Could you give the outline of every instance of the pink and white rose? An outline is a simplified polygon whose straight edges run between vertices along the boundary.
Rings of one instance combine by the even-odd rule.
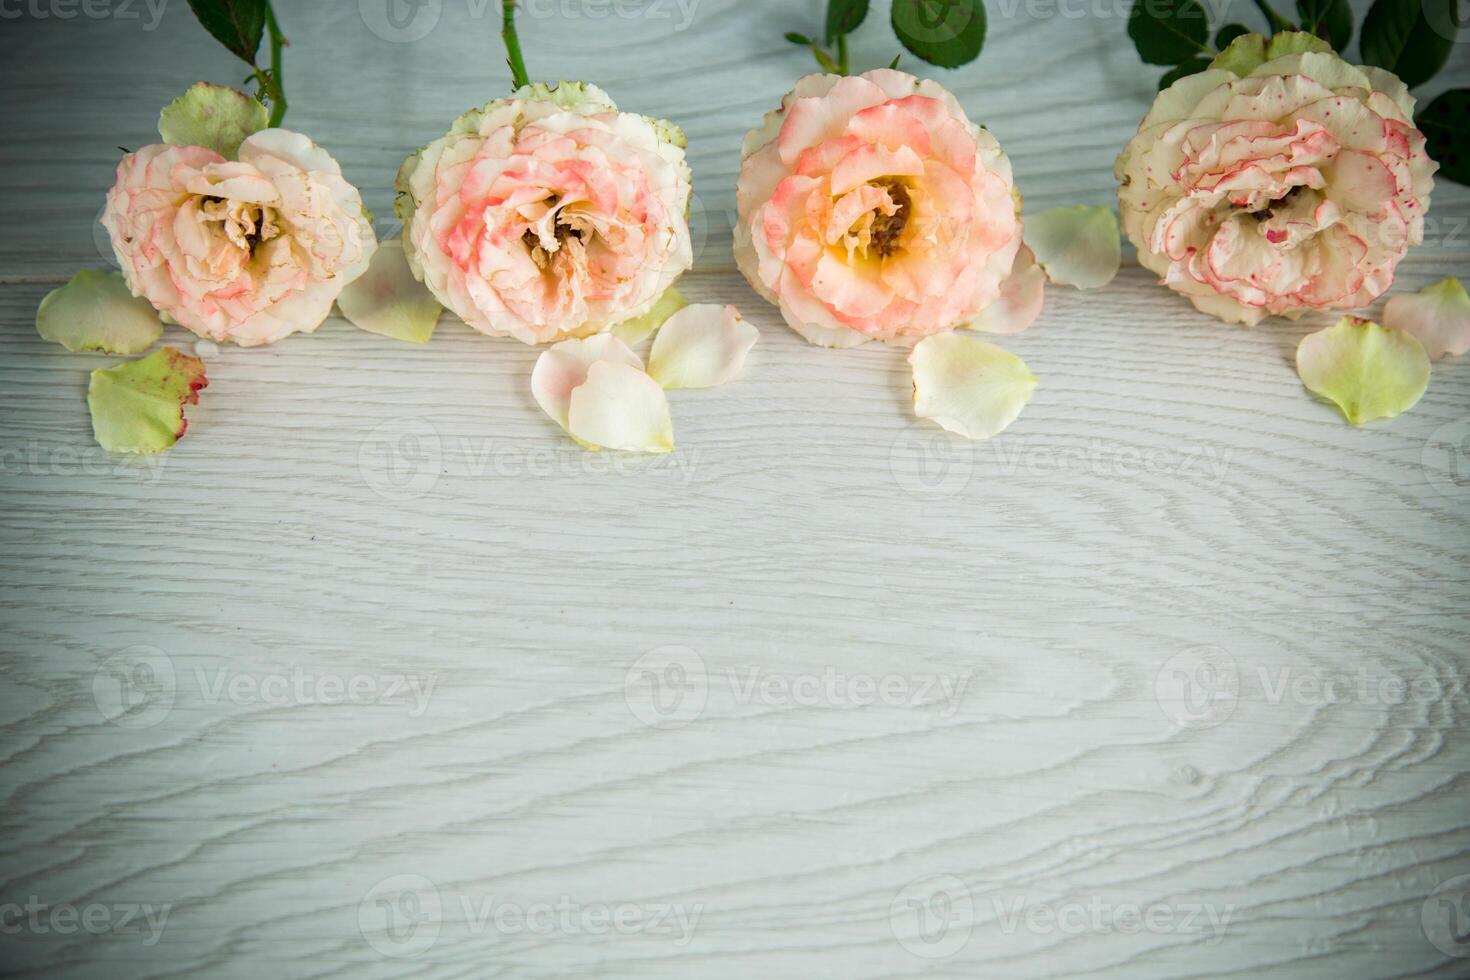
[[[203,337],[250,346],[269,344],[296,332],[313,332],[325,320],[341,290],[366,270],[377,243],[358,191],[345,180],[335,159],[304,136],[280,128],[257,131],[242,142],[236,161],[201,146],[149,145],[122,158],[102,218],[130,291],[146,299],[167,318]]]
[[[1420,244],[1436,165],[1426,156],[1424,136],[1412,125],[1414,101],[1398,78],[1378,68],[1352,66],[1307,35],[1279,35],[1268,44],[1255,34],[1239,40],[1206,71],[1180,80],[1161,93],[1116,164],[1123,226],[1143,265],[1205,312],[1230,322],[1254,324],[1271,314],[1295,318],[1309,311],[1349,309],[1365,306],[1390,288],[1396,267],[1410,246]],[[1275,50],[1299,49],[1275,58]]]
[[[809,342],[845,348],[874,339],[909,347],[921,338],[970,324],[999,299],[1021,248],[1020,198],[1014,187],[1010,163],[991,134],[972,124],[954,96],[938,84],[892,69],[850,77],[816,74],[804,77],[758,130],[747,135],[739,184],[735,253],[741,271],[760,294],[779,307],[788,323]]]
[[[596,86],[562,82],[554,90],[537,83],[461,116],[447,134],[408,159],[398,175],[399,208],[409,266],[442,304],[479,332],[539,344],[598,334],[649,312],[692,262],[692,244],[686,217],[692,186],[682,133],[670,124],[618,110],[610,98]]]

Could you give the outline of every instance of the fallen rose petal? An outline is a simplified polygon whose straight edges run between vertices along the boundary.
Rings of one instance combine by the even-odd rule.
[[[1335,325],[1305,337],[1297,349],[1297,368],[1304,385],[1312,392],[1337,404],[1349,421],[1356,425],[1383,418],[1392,418],[1412,408],[1426,391],[1431,371],[1429,357],[1420,341],[1404,331],[1387,329],[1377,323],[1346,316]]]
[[[589,365],[585,382],[571,391],[568,430],[573,437],[590,446],[634,452],[666,453],[674,449],[673,431],[667,398],[662,388],[641,369],[624,363],[604,360]]]
[[[669,318],[687,305],[687,301],[676,288],[670,287],[660,298],[651,311],[645,315],[628,320],[613,327],[611,332],[630,347],[636,346],[664,325]]]
[[[1384,326],[1389,329],[1402,330],[1416,337],[1424,346],[1429,357],[1434,360],[1447,356],[1458,356],[1470,349],[1470,296],[1457,278],[1449,277],[1414,294],[1397,295],[1389,299],[1383,315]]]
[[[1036,259],[1053,282],[1082,289],[1098,289],[1111,282],[1121,267],[1121,237],[1116,216],[1111,209],[1103,207],[1074,206],[1054,208],[1026,218],[1023,233],[1026,244],[1034,251]]]
[[[973,337],[951,333],[928,337],[916,345],[908,360],[913,367],[915,412],[919,417],[933,420],[947,430],[974,439],[987,439],[1006,429],[1018,416],[1030,399],[1038,382],[1020,358],[996,346]]]
[[[163,325],[157,313],[148,301],[133,296],[123,276],[117,272],[83,269],[65,285],[49,293],[38,307],[36,318],[37,332],[43,339],[60,344],[70,351],[98,352],[129,355],[144,352],[161,336]]]
[[[411,272],[401,241],[389,241],[381,244],[373,256],[365,273],[346,287],[337,300],[343,315],[356,326],[365,331],[410,343],[427,343],[434,332],[443,308],[428,290]]]
[[[600,361],[612,361],[643,371],[643,362],[624,342],[610,334],[600,334],[589,338],[568,340],[555,344],[540,355],[533,370],[531,384],[533,396],[542,409],[564,429],[569,429],[569,414],[572,392],[587,381],[589,367]]]
[[[94,370],[91,374],[88,399],[95,437],[100,445],[111,452],[152,454],[167,450],[183,436],[188,427],[182,407],[199,402],[198,390],[207,386],[204,364],[199,360],[167,346],[148,356],[110,368]]]
[[[1016,334],[1028,329],[1039,316],[1043,308],[1046,274],[1037,263],[1031,250],[1023,246],[1018,252],[1010,274],[1002,284],[999,299],[983,310],[978,318],[968,325],[968,329],[980,332],[998,334]]]
[[[242,142],[254,133],[269,127],[269,111],[260,101],[238,90],[205,82],[198,82],[162,110],[158,126],[160,135],[165,143],[173,145],[206,147],[231,160],[236,159]]]
[[[760,337],[758,331],[744,320],[735,307],[712,304],[697,304],[686,308],[668,319],[655,340],[650,354],[648,374],[665,389],[715,387],[734,379],[741,371],[747,354]]]

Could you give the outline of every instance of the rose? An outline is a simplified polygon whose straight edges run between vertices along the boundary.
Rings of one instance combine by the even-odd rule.
[[[1436,165],[1425,155],[1423,135],[1411,124],[1414,101],[1401,81],[1382,69],[1350,66],[1313,37],[1287,34],[1266,43],[1257,34],[1238,40],[1207,71],[1182,79],[1160,94],[1116,164],[1123,226],[1143,264],[1202,311],[1230,322],[1255,324],[1268,315],[1299,316],[1308,311],[1357,308],[1366,305],[1390,288],[1396,266],[1410,245],[1420,244]]]
[[[876,338],[901,346],[969,323],[996,300],[1021,246],[1020,199],[1013,186],[1010,163],[992,135],[970,123],[954,96],[936,83],[893,70],[877,70],[860,76],[812,75],[803,78],[761,128],[746,136],[739,186],[735,250],[740,269],[760,295],[779,306],[787,322],[810,342],[844,348]]]
[[[441,302],[472,327],[491,336],[512,336],[530,345],[592,335],[650,312],[667,289],[692,265],[692,247],[686,214],[692,186],[681,133],[670,124],[619,111],[607,95],[595,86],[563,82],[554,90],[537,83],[458,118],[449,133],[405,161],[397,182],[406,253],[413,272]]]
[[[201,336],[251,346],[271,343],[297,332],[313,332],[325,320],[342,289],[365,271],[377,244],[357,190],[345,180],[335,159],[304,136],[282,129],[267,129],[245,138],[234,162],[203,146],[150,145],[123,157],[102,218],[128,286],[168,318]]]

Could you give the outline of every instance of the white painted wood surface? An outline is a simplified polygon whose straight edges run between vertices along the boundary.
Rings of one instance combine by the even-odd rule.
[[[0,970],[17,976],[436,977],[1465,977],[1470,855],[1466,679],[1470,658],[1470,370],[1438,364],[1428,397],[1407,417],[1356,431],[1302,389],[1290,364],[1296,340],[1325,320],[1237,329],[1206,321],[1132,265],[1103,293],[1052,292],[1041,324],[1012,343],[1043,383],[1015,428],[976,447],[912,423],[902,352],[806,347],[734,275],[727,234],[740,136],[809,64],[779,33],[814,28],[817,6],[764,0],[529,0],[523,31],[534,75],[596,78],[627,108],[676,119],[690,134],[704,244],[689,295],[739,304],[764,334],[741,383],[673,397],[680,450],[662,462],[581,454],[534,406],[526,386],[534,351],[447,323],[424,350],[358,333],[341,320],[266,350],[207,352],[210,383],[183,443],[155,463],[110,459],[92,444],[84,397],[88,369],[110,362],[41,343],[31,317],[44,292],[99,256],[93,223],[119,147],[150,142],[158,108],[196,77],[230,82],[243,73],[172,0],[153,30],[149,6],[5,0],[0,55],[6,102],[0,185],[0,726]],[[1110,161],[1148,105],[1157,71],[1139,67],[1117,5],[991,4],[991,44],[978,64],[941,76],[1004,142],[1031,207],[1111,200]],[[291,124],[320,138],[383,216],[396,163],[463,109],[505,90],[494,21],[482,3],[445,0],[426,40],[390,44],[366,28],[376,0],[279,4],[290,40]],[[1470,191],[1447,184],[1434,195],[1430,243],[1403,266],[1402,289],[1470,271]],[[881,1],[853,51],[861,65],[887,63],[895,49]],[[1425,94],[1470,82],[1465,48]]]

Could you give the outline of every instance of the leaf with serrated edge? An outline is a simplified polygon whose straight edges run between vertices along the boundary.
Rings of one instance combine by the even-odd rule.
[[[650,352],[648,374],[665,389],[716,387],[736,378],[742,369],[746,356],[759,338],[758,331],[744,320],[733,305],[697,304],[688,307],[669,318],[657,335]]]
[[[158,127],[160,135],[165,143],[184,146],[193,145],[211,149],[228,159],[237,159],[240,144],[253,133],[266,129],[269,123],[269,111],[259,100],[238,90],[205,82],[198,82],[161,111]]]
[[[977,440],[990,438],[1006,429],[1018,416],[1030,399],[1038,382],[1019,357],[977,338],[954,333],[929,336],[916,344],[908,360],[913,367],[915,412],[919,417],[933,420],[946,430]]]
[[[1377,419],[1393,418],[1415,406],[1427,388],[1431,370],[1429,357],[1420,341],[1406,332],[1388,329],[1376,323],[1348,316],[1333,326],[1307,336],[1299,343],[1296,368],[1305,386],[1314,393],[1335,403],[1351,423],[1358,426]]]
[[[42,338],[60,344],[70,351],[131,355],[144,352],[160,338],[163,326],[158,314],[146,300],[133,296],[119,272],[87,269],[80,271],[65,285],[49,293],[38,307],[36,318],[37,332]]]
[[[184,413],[184,405],[199,403],[198,391],[208,385],[203,362],[167,346],[145,357],[110,368],[94,370],[91,375],[88,398],[95,438],[100,445],[111,452],[150,454],[168,450],[183,436],[188,426]]]

